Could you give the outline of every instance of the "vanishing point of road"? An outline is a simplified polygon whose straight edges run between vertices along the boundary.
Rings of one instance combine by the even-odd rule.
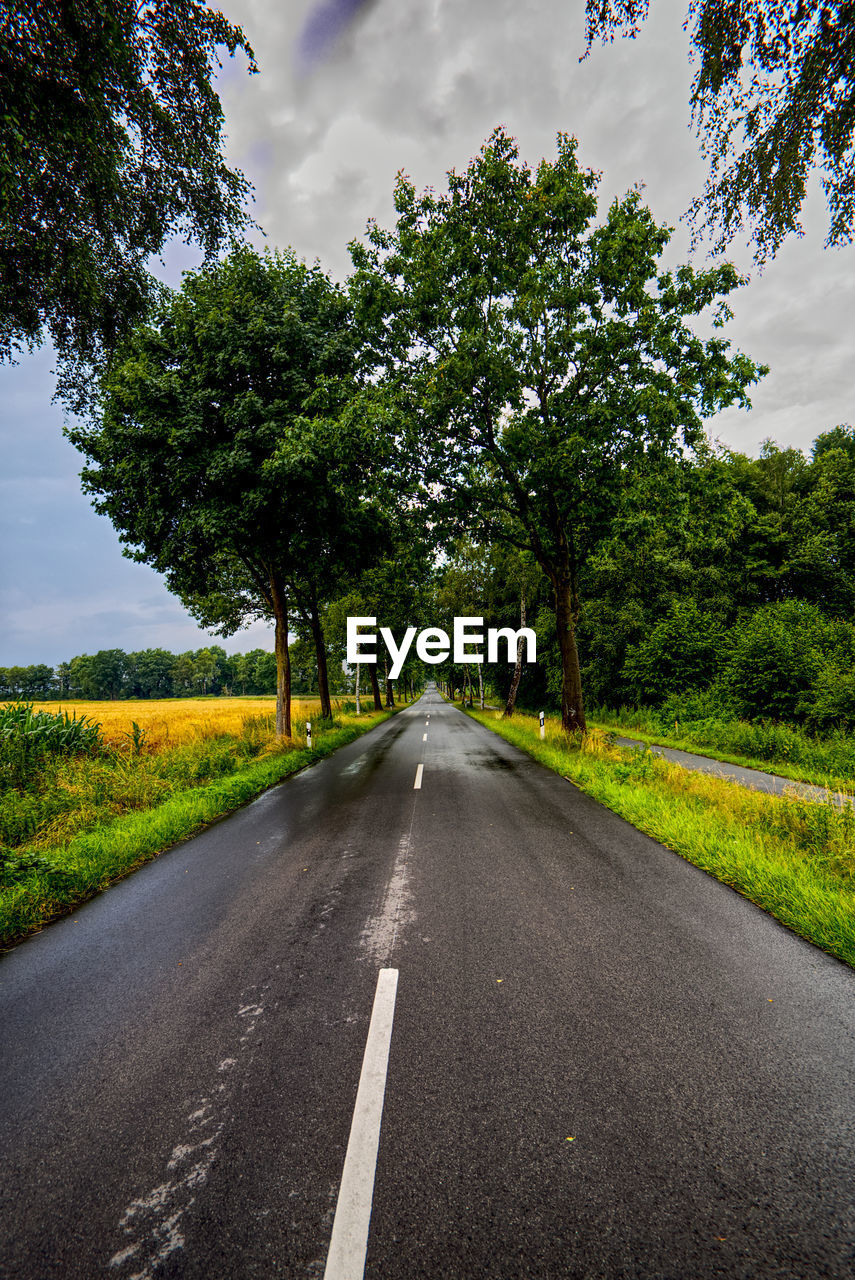
[[[855,1275],[855,974],[444,702],[430,689],[419,703],[155,861],[0,959],[0,1276],[13,1280],[318,1278],[490,1278],[836,1280]]]

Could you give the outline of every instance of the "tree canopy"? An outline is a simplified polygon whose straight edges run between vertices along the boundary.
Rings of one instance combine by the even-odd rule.
[[[85,384],[84,372],[103,357],[149,306],[157,290],[146,264],[172,234],[180,234],[210,254],[246,222],[247,179],[227,166],[222,155],[223,112],[212,82],[220,49],[245,52],[251,72],[256,70],[253,52],[241,29],[201,2],[162,0],[14,0],[0,9],[0,232],[4,245],[0,298],[0,359],[10,359],[18,348],[35,346],[49,333],[58,351],[65,393],[76,403]]]
[[[498,128],[464,174],[448,173],[448,194],[417,193],[402,175],[394,191],[398,222],[392,233],[370,225],[367,245],[354,244],[354,295],[366,313],[385,316],[386,347],[379,354],[388,382],[415,406],[414,424],[425,458],[425,478],[438,510],[453,508],[462,521],[486,536],[530,551],[552,586],[563,669],[562,715],[567,729],[585,729],[576,641],[580,572],[588,556],[611,531],[629,474],[655,473],[662,462],[702,439],[702,417],[732,402],[747,403],[746,387],[764,372],[718,337],[701,341],[684,321],[710,308],[719,326],[729,314],[723,300],[741,281],[733,268],[659,270],[658,259],[669,238],[669,229],[657,225],[635,191],[613,204],[598,226],[595,175],[577,166],[575,140],[559,134],[555,161],[543,160],[535,173],[521,162],[514,140]]]
[[[312,607],[326,576],[331,582],[381,536],[383,523],[368,491],[370,439],[362,418],[344,412],[357,382],[355,335],[344,296],[317,267],[308,268],[289,253],[260,256],[243,246],[222,262],[185,276],[182,289],[165,300],[154,323],[137,327],[102,384],[102,413],[91,425],[68,428],[67,435],[91,460],[81,475],[97,509],[109,516],[132,558],[152,564],[200,622],[227,635],[256,616],[274,619],[279,677],[278,729],[289,735],[288,608],[296,602]]]
[[[832,0],[812,6],[802,0],[691,0],[685,26],[691,28],[691,49],[698,62],[690,102],[710,171],[703,195],[695,199],[689,211],[697,242],[705,231],[710,233],[719,252],[744,228],[751,232],[759,263],[773,256],[789,233],[802,234],[800,217],[810,173],[820,167],[829,213],[827,245],[851,244],[855,222],[855,8],[851,0]],[[648,15],[650,0],[587,0],[587,53],[595,40],[612,40],[616,31],[633,38]]]

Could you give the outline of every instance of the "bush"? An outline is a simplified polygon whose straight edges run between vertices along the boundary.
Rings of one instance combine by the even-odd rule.
[[[852,627],[829,620],[814,605],[798,600],[789,600],[762,607],[743,620],[732,632],[732,650],[724,675],[725,685],[739,701],[741,713],[751,718],[766,717],[777,720],[802,721],[810,716],[814,701],[814,687],[823,668],[836,659],[851,662],[855,640]]]
[[[733,696],[719,683],[704,689],[689,690],[680,694],[672,694],[662,705],[659,712],[659,730],[663,732],[672,732],[675,721],[682,725],[687,722],[729,720],[736,718],[737,707]]]
[[[667,614],[657,622],[643,639],[628,649],[623,676],[641,703],[659,704],[665,697],[710,684],[721,667],[725,650],[723,629],[717,618],[699,607],[692,598],[673,601]]]
[[[833,729],[855,731],[855,668],[850,664],[847,669],[830,661],[822,667],[816,677],[811,705],[806,709],[806,721],[811,728],[826,732]]]

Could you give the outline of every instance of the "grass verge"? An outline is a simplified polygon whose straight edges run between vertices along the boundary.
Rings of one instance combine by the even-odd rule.
[[[754,757],[734,754],[718,748],[714,750],[689,738],[652,734],[640,729],[626,729],[602,720],[589,722],[591,728],[598,729],[605,733],[614,733],[621,737],[634,738],[649,746],[660,746],[692,753],[713,760],[759,771],[791,781],[817,785],[837,790],[851,790],[854,780],[830,775],[825,772],[803,766],[787,764],[779,761],[767,761]]]
[[[657,714],[627,710],[605,715],[600,708],[589,719],[589,726],[628,737],[635,737],[649,745],[665,746],[693,753],[724,762],[769,773],[789,780],[805,782],[834,789],[851,790],[855,781],[855,746],[850,736],[841,734],[826,740],[812,738],[802,731],[778,724],[757,724],[739,721],[699,721],[681,725],[681,733],[664,731]]]
[[[613,745],[601,732],[592,731],[581,745],[562,734],[558,722],[547,722],[546,739],[540,739],[537,723],[527,718],[499,719],[497,713],[469,711],[470,716],[564,777],[648,835],[742,894],[801,936],[855,968],[855,807],[836,808],[830,795],[827,804],[751,791],[706,774],[695,773],[646,752],[623,750]]]
[[[395,713],[378,711],[316,732],[314,748],[294,746],[266,753],[225,776],[175,792],[152,807],[138,809],[104,821],[93,821],[63,843],[53,844],[42,835],[6,853],[4,860],[4,882],[0,884],[0,946],[8,947],[59,916],[65,914],[171,846],[199,832],[210,823],[247,803],[272,785],[351,742]]]

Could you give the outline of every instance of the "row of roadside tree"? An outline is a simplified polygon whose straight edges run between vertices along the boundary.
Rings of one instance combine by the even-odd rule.
[[[633,191],[598,215],[595,174],[577,164],[575,139],[558,135],[555,156],[532,169],[521,160],[515,142],[498,128],[463,173],[448,173],[448,191],[420,193],[402,174],[395,187],[396,225],[350,245],[353,272],[342,285],[287,251],[261,254],[244,244],[186,276],[116,350],[102,370],[96,402],[66,434],[87,458],[82,480],[98,511],[110,517],[130,557],[154,566],[203,627],[227,636],[260,617],[273,623],[278,732],[289,734],[291,690],[305,685],[293,635],[312,652],[322,714],[329,715],[347,615],[371,616],[400,635],[407,626],[446,626],[454,613],[537,626],[541,659],[531,681],[533,696],[555,702],[567,732],[585,732],[585,700],[664,699],[732,679],[728,650],[749,615],[798,600],[816,611],[811,652],[825,654],[827,671],[846,670],[845,620],[853,608],[852,433],[843,427],[820,438],[811,459],[769,446],[758,461],[710,447],[703,421],[727,405],[748,406],[748,388],[767,372],[720,336],[741,278],[731,265],[665,267],[661,261],[670,237]],[[214,673],[198,658],[170,677],[173,691],[214,691]],[[524,664],[493,672],[493,682],[512,704]],[[377,703],[382,682],[391,701],[388,658],[365,671]],[[770,685],[767,706],[771,713],[803,715],[806,693],[774,703]],[[444,672],[451,688],[477,672]],[[426,675],[409,667],[401,678],[411,685]],[[783,628],[800,635],[792,612]]]

